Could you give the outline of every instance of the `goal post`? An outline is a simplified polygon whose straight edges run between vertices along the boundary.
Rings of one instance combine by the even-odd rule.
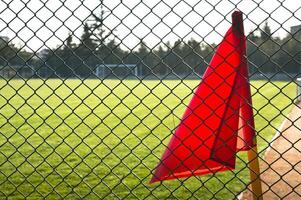
[[[138,65],[136,64],[97,64],[94,71],[95,76],[99,78],[112,77],[112,76],[117,78],[120,77],[124,77],[133,76],[137,77],[142,74],[139,73]]]

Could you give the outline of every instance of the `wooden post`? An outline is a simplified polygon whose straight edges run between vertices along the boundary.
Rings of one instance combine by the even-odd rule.
[[[257,145],[256,138],[254,138],[254,143],[252,144],[256,144],[249,150],[248,151],[248,162],[249,160],[248,166],[250,173],[251,186],[253,198],[255,200],[263,200],[262,188],[260,176],[260,171],[258,158]],[[232,15],[232,25],[236,31],[233,33],[245,35],[244,34],[243,19],[242,12],[238,11],[235,11]],[[246,41],[239,41],[241,43]],[[246,52],[243,53],[246,55]],[[238,37],[241,38],[243,37]]]
[[[256,145],[249,150],[248,151],[248,162],[249,160],[248,167],[250,172],[250,176],[251,186],[253,198],[255,200],[263,200],[262,186],[260,176],[260,172],[258,156],[256,139],[255,138],[255,142],[254,142]]]

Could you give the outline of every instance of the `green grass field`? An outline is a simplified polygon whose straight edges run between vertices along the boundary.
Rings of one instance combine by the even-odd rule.
[[[34,199],[45,197],[52,199],[58,198],[75,199],[83,198],[94,199],[106,198],[111,199],[126,198],[124,199],[143,198],[152,199],[156,198],[203,199],[233,199],[240,191],[244,189],[249,180],[248,171],[245,164],[246,158],[246,152],[240,153],[237,162],[236,170],[217,174],[172,181],[149,185],[150,173],[157,163],[164,150],[164,146],[169,140],[172,130],[177,124],[185,108],[185,103],[189,101],[191,93],[199,81],[146,81],[128,80],[124,81],[110,80],[101,81],[97,80],[46,80],[12,80],[8,82],[0,79],[0,198],[21,199],[25,196]],[[275,133],[275,129],[279,126],[285,115],[291,108],[296,89],[294,83],[280,82],[252,81],[252,89],[256,129],[258,133],[259,147],[260,152],[264,150]]]

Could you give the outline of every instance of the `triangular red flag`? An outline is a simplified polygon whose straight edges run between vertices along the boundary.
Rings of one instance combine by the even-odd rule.
[[[255,132],[249,81],[246,56],[246,38],[243,31],[242,13],[236,10],[232,15],[232,25],[219,45],[208,67],[204,74],[203,79],[196,90],[183,116],[181,121],[171,139],[154,173],[151,183],[164,180],[200,175],[222,171],[235,169],[235,164],[236,152],[242,150],[248,150],[255,145],[254,142]]]

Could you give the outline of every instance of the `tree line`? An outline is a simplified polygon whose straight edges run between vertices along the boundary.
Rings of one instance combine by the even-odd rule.
[[[178,40],[171,44],[170,42],[158,44],[154,49],[149,47],[141,40],[138,48],[127,50],[121,47],[123,42],[118,40],[113,31],[106,29],[103,23],[102,12],[100,16],[92,15],[91,19],[83,24],[83,30],[79,43],[73,42],[74,37],[71,32],[62,44],[52,49],[46,48],[38,52],[29,52],[15,45],[6,37],[0,37],[0,66],[30,65],[34,67],[38,76],[45,77],[87,77],[91,76],[97,64],[117,64],[121,63],[130,64],[136,64],[140,69],[140,75],[144,77],[153,76],[162,77],[171,75],[180,77],[192,75],[202,75],[211,59],[217,45],[198,41],[192,38],[188,41]],[[266,22],[264,26],[248,34],[247,41],[247,50],[250,72],[254,73],[301,73],[301,34],[297,33],[293,35],[289,33],[285,38],[274,37],[268,24]]]

